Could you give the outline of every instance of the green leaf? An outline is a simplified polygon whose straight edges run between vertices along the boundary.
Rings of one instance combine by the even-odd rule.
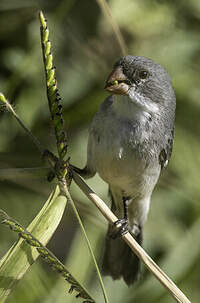
[[[0,261],[0,302],[4,302],[16,284],[23,276],[39,255],[38,251],[34,248],[27,244],[23,239],[19,239],[10,249],[4,256]],[[28,227],[27,230],[33,234],[43,245],[46,245],[49,240],[52,236],[56,229],[61,219],[66,206],[67,200],[62,194],[61,196],[58,186],[57,186],[54,192],[50,196],[39,213],[34,219]]]

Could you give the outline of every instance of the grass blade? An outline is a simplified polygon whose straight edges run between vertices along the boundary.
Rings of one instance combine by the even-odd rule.
[[[0,302],[4,302],[10,293],[12,289],[16,286],[17,281],[21,279],[31,265],[32,265],[39,255],[36,249],[31,247],[20,238],[10,249],[4,256],[0,261]],[[46,245],[49,240],[52,236],[58,225],[61,219],[66,206],[67,198],[61,195],[58,187],[56,187],[55,191],[52,193],[41,210],[28,227],[27,230],[33,234],[43,245]]]
[[[76,297],[79,298],[78,297],[88,300],[83,302],[84,303],[89,302],[94,303],[94,301],[90,296],[88,293],[80,284],[71,274],[66,268],[49,249],[43,245],[40,241],[29,232],[20,224],[15,220],[7,215],[3,210],[0,210],[0,214],[3,218],[2,222],[1,223],[6,225],[10,227],[11,230],[18,233],[19,237],[23,238],[28,245],[35,248],[46,263],[48,263],[51,268],[56,271],[63,276],[66,281],[71,284],[71,287],[69,291],[70,295],[75,289],[77,293]]]

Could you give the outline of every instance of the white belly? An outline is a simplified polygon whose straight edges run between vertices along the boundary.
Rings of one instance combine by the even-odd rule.
[[[153,146],[149,142],[149,135],[150,131],[145,129],[146,122],[148,122],[149,114],[138,108],[127,97],[119,96],[123,99],[116,99],[112,104],[109,100],[104,103],[94,118],[91,130],[90,137],[89,152],[88,157],[94,170],[98,172],[102,179],[106,181],[110,185],[120,189],[133,197],[152,191],[156,183],[160,173],[160,167],[158,162],[155,158],[156,153]]]
[[[132,144],[124,144],[124,142],[128,142],[117,131],[115,135],[113,130],[109,134],[105,133],[101,135],[100,142],[95,144],[95,148],[94,152],[95,156],[95,167],[101,178],[110,185],[118,188],[127,193],[127,195],[136,196],[152,191],[159,176],[160,172],[156,164],[156,167],[153,162],[147,165],[146,161],[140,156]]]

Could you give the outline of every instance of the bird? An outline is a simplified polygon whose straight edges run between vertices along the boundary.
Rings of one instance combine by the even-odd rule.
[[[111,276],[114,280],[122,278],[129,287],[139,279],[141,270],[140,260],[120,237],[128,231],[141,246],[143,239],[143,227],[148,215],[152,193],[162,171],[167,165],[171,156],[173,145],[176,102],[175,94],[169,74],[161,65],[146,57],[128,55],[122,57],[114,64],[113,68],[106,81],[105,90],[111,94],[103,101],[94,117],[90,127],[87,150],[87,162],[84,169],[74,168],[85,179],[93,177],[97,173],[108,184],[111,201],[111,209],[119,219],[114,225],[109,225],[105,245],[102,268],[104,274]]]

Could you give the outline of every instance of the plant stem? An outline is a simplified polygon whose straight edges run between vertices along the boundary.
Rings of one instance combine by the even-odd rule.
[[[191,303],[187,297],[183,293],[175,284],[161,269],[151,258],[132,236],[129,232],[121,237],[129,246],[131,249],[146,266],[152,273],[168,291],[177,302],[182,303]],[[73,178],[75,182],[78,186],[83,192],[95,205],[109,222],[111,224],[115,223],[118,219],[105,203],[83,180],[77,173],[73,171]]]
[[[84,236],[89,250],[91,256],[95,266],[99,280],[102,290],[104,298],[106,303],[110,303],[109,302],[104,285],[99,268],[94,254],[89,240],[83,224],[76,207],[72,198],[68,190],[65,180],[62,180],[60,185],[61,185],[62,190],[62,194],[66,196],[67,199],[70,203],[77,219],[78,221]]]
[[[44,149],[39,141],[25,125],[19,117],[12,106],[1,92],[0,94],[0,101],[4,103],[8,111],[14,116],[17,121],[21,126],[30,138],[31,140],[35,145],[41,154],[42,152],[43,154]]]
[[[118,25],[113,18],[112,13],[111,15],[110,9],[106,1],[104,0],[97,0],[98,3],[108,21],[111,25],[114,33],[119,44],[121,52],[124,57],[127,53],[127,49],[122,35],[120,29]]]

